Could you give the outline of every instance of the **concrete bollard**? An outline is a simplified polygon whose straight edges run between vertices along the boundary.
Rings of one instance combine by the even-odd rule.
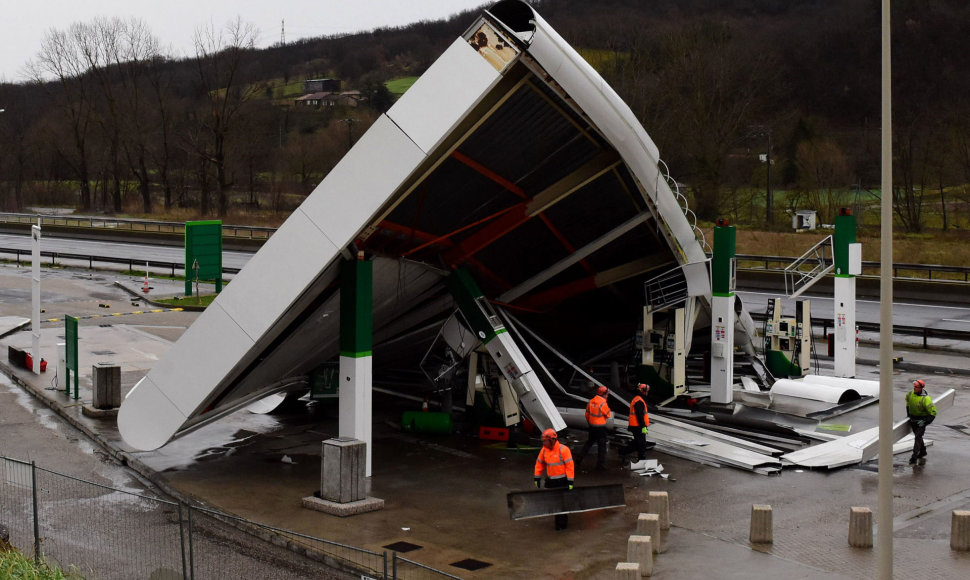
[[[650,513],[641,513],[638,517],[636,534],[643,536],[650,536],[652,539],[652,549],[654,554],[658,554],[662,551],[661,546],[662,542],[661,537],[660,522],[658,514]]]
[[[648,508],[650,513],[658,514],[660,521],[660,526],[662,530],[670,530],[669,501],[668,492],[664,491],[649,491]]]
[[[764,505],[754,504],[752,506],[750,528],[750,542],[754,544],[769,544],[773,543],[773,533],[772,510],[771,505]]]
[[[951,535],[950,546],[953,551],[970,551],[970,510],[953,510],[951,521]]]
[[[867,507],[851,507],[850,512],[849,533],[848,540],[849,546],[859,548],[873,548],[872,511]]]
[[[641,577],[652,576],[653,563],[652,541],[650,536],[631,535],[628,540],[627,562],[636,562],[639,566]]]
[[[624,562],[617,564],[615,570],[615,580],[638,580],[641,578],[640,567],[638,563]]]

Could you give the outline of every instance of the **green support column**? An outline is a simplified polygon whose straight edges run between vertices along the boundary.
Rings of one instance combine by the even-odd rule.
[[[728,225],[717,225],[714,229],[714,243],[712,261],[712,293],[717,296],[734,296],[734,259],[736,255],[736,227]]]
[[[365,260],[361,252],[357,260],[344,262],[341,269],[340,312],[339,404],[339,418],[338,433],[341,438],[352,438],[366,443],[366,463],[365,476],[369,477],[372,472],[372,400],[373,268],[372,262]]]
[[[372,261],[358,260],[344,263],[341,271],[340,320],[340,355],[356,358],[372,355],[372,341],[373,319],[372,311],[373,275]]]
[[[78,376],[78,318],[68,315],[64,315],[65,327],[65,346],[66,350],[65,354],[67,375],[65,383],[65,395],[70,396],[71,379],[73,375],[74,395],[75,400],[79,399],[78,385],[79,381]]]
[[[835,219],[835,229],[833,237],[834,285],[834,375],[838,377],[854,377],[856,373],[856,282],[851,268],[850,247],[856,244],[856,218],[850,214],[849,209],[843,208]]]
[[[849,245],[856,242],[856,217],[844,213],[835,217],[835,228],[833,237],[834,269],[835,276],[849,276]]]
[[[712,278],[712,309],[710,366],[711,372],[711,403],[728,404],[733,402],[733,361],[735,316],[734,309],[736,238],[736,228],[723,219],[719,219],[714,230],[714,244],[711,268]]]

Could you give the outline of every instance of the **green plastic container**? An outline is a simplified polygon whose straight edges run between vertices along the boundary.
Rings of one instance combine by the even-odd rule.
[[[452,433],[452,419],[450,413],[423,411],[407,411],[402,414],[402,429],[407,432],[427,434],[441,434],[446,435]]]

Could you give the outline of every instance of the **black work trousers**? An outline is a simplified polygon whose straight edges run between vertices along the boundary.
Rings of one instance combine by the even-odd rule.
[[[638,461],[646,459],[646,436],[643,432],[643,427],[638,426],[636,427],[629,427],[629,429],[633,435],[634,447],[637,453]]]
[[[594,444],[597,444],[597,462],[596,467],[599,469],[605,469],[606,465],[607,445],[607,431],[605,426],[590,426],[588,438],[579,453],[575,463],[577,467],[581,464],[584,458]]]
[[[911,425],[914,438],[913,458],[918,458],[926,455],[926,447],[923,438],[926,428],[926,424],[918,425],[917,422],[911,420]]]
[[[547,489],[568,487],[568,482],[567,478],[551,479],[546,478],[545,485]],[[568,526],[568,514],[557,514],[554,516],[555,520],[555,530],[565,530]]]

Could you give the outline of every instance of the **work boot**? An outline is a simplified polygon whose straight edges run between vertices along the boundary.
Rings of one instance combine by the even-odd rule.
[[[927,456],[927,453],[924,449],[918,456],[918,458],[923,458]]]
[[[918,456],[914,454],[914,455],[911,456],[909,460],[909,464],[915,464],[918,458]]]

